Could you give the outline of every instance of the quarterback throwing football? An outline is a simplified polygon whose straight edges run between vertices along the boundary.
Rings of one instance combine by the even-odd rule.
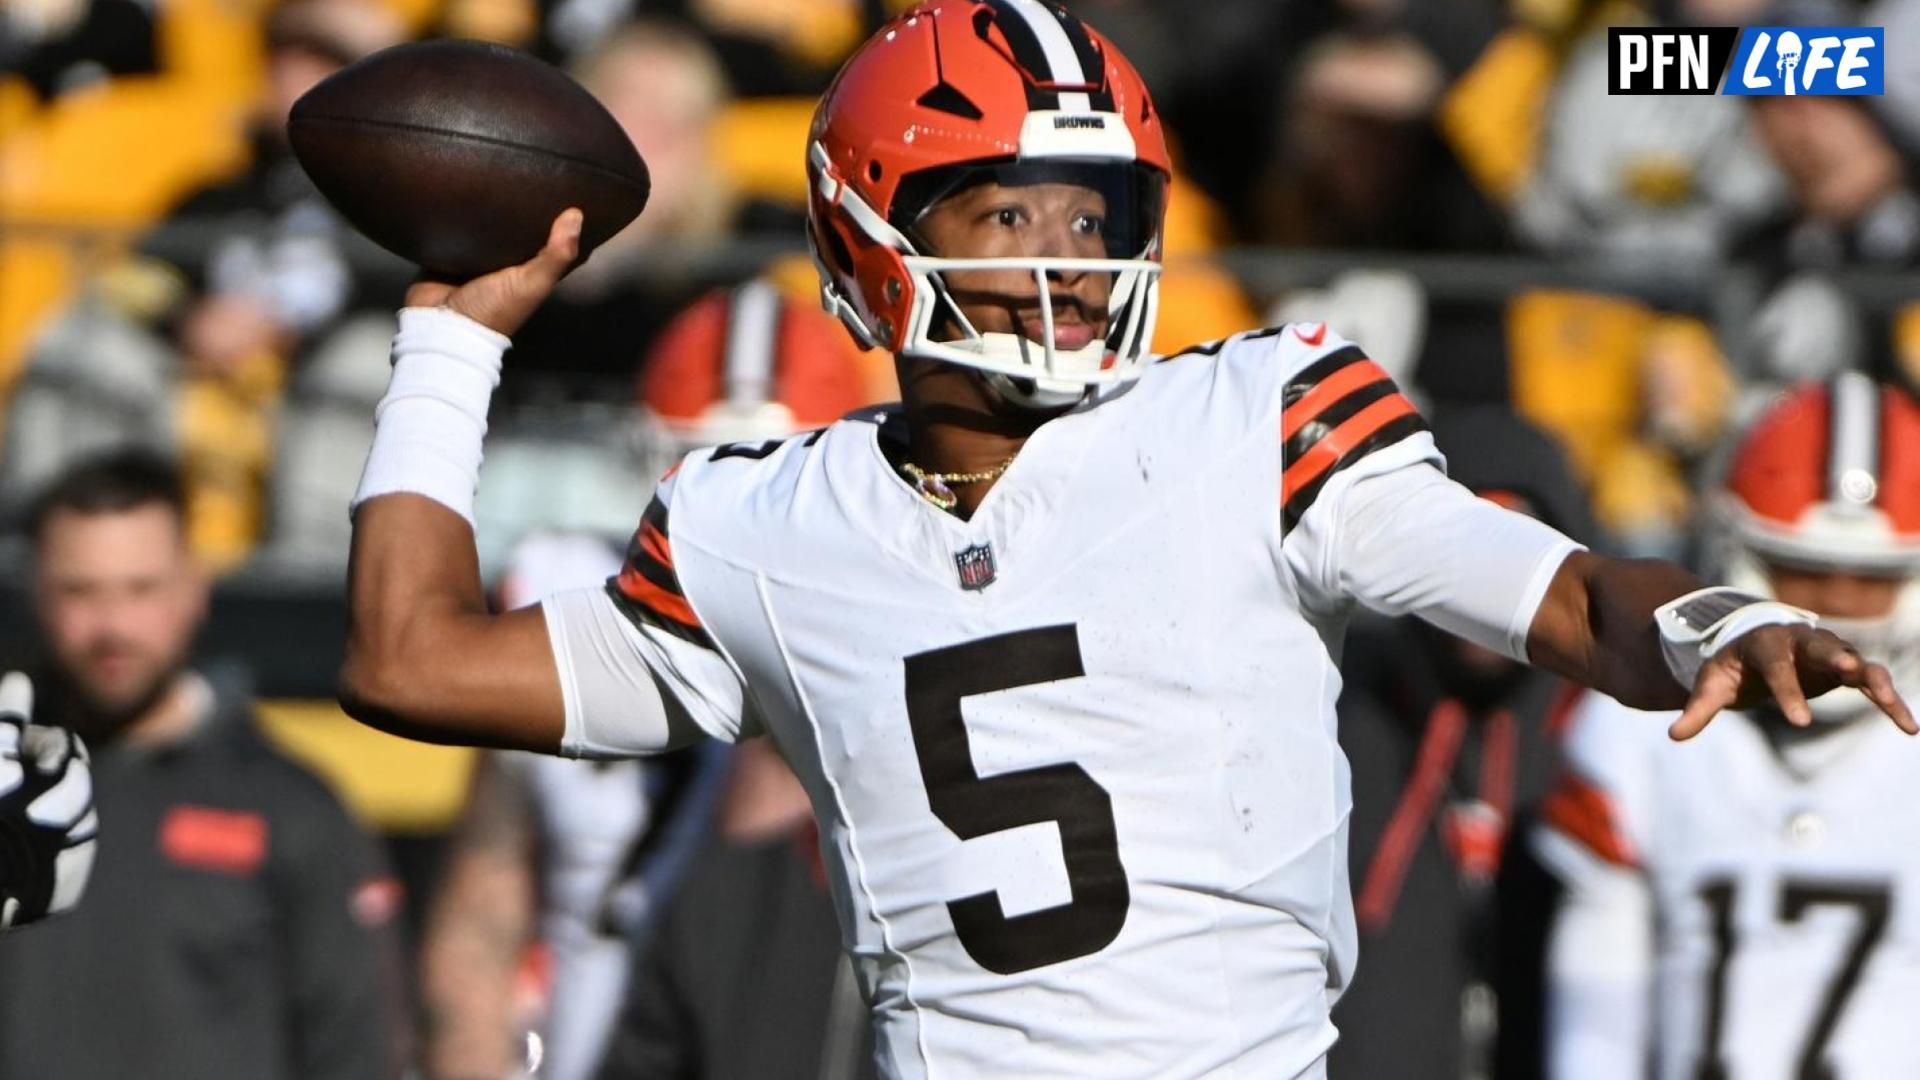
[[[885,1076],[1319,1076],[1335,1034],[1328,1011],[1355,963],[1345,844],[1348,784],[1333,722],[1343,621],[1355,604],[1418,616],[1506,655],[1549,667],[1641,708],[1683,708],[1673,734],[1691,736],[1721,708],[1774,697],[1789,718],[1808,720],[1807,697],[1846,683],[1913,731],[1887,673],[1789,606],[1700,586],[1677,566],[1596,558],[1541,524],[1477,499],[1448,480],[1418,413],[1363,353],[1317,325],[1273,327],[1157,361],[1149,356],[1169,160],[1159,115],[1134,69],[1097,32],[1040,0],[938,0],[893,21],[850,60],[819,107],[809,143],[810,227],[826,303],[862,341],[896,353],[904,404],[788,439],[694,452],[663,480],[615,579],[506,616],[486,614],[469,521],[489,397],[512,333],[573,263],[581,221],[568,211],[534,260],[457,287],[423,282],[411,294],[356,511],[344,701],[364,721],[418,738],[604,757],[656,752],[703,736],[769,735],[811,793],[845,936],[873,1011]]]

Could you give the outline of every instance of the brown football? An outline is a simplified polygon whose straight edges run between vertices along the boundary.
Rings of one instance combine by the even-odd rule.
[[[484,42],[442,40],[401,45],[376,53],[330,76],[299,99],[290,113],[289,140],[300,163],[326,198],[368,238],[436,275],[460,280],[526,261],[543,246],[553,219],[568,206],[583,210],[582,257],[636,218],[651,191],[647,167],[622,128],[595,98],[561,71],[523,52]]]

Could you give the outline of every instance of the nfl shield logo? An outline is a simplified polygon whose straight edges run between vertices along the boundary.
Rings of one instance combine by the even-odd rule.
[[[993,583],[996,577],[996,568],[991,546],[981,543],[956,553],[954,557],[961,586],[966,591],[978,591]]]

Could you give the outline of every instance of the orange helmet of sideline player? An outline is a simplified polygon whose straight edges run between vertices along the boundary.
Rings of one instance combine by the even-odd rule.
[[[1738,446],[1716,505],[1723,570],[1730,585],[1774,596],[1779,569],[1890,580],[1898,587],[1890,613],[1872,618],[1823,618],[1823,623],[1858,646],[1866,657],[1887,663],[1905,690],[1920,684],[1920,404],[1902,390],[1847,372],[1826,383],[1802,387],[1784,396],[1760,417]],[[1874,712],[1860,692],[1842,688],[1812,702],[1817,719],[1838,720]]]
[[[1107,40],[1069,14],[1039,0],[942,0],[925,4],[869,42],[847,62],[815,114],[808,151],[810,244],[822,278],[824,304],[863,342],[901,355],[949,361],[982,370],[1002,396],[1018,404],[1047,407],[1074,403],[1092,387],[1131,381],[1146,363],[1156,309],[1166,186],[1172,169],[1159,117],[1138,74]],[[1066,183],[1090,188],[1105,197],[1105,259],[1024,258],[944,259],[917,236],[918,219],[941,199],[985,180],[1007,185]],[[1044,327],[1038,341],[1013,333],[982,333],[970,324],[950,291],[949,273],[1016,270],[1031,276]],[[1111,274],[1108,310],[1090,316],[1105,329],[1082,347],[1057,347],[1049,277],[1074,273]]]
[[[650,352],[639,389],[648,449],[661,471],[693,449],[721,444],[772,440],[831,423],[866,403],[859,351],[832,319],[811,306],[792,303],[770,281],[755,279],[735,288],[707,295],[676,317],[662,333]]]

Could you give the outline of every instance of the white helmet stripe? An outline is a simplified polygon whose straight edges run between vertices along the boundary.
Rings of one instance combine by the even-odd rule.
[[[1847,372],[1836,376],[1829,388],[1829,442],[1827,496],[1830,501],[1858,506],[1869,506],[1876,503],[1880,479],[1879,389],[1871,378],[1858,372]]]
[[[755,405],[772,400],[780,303],[776,286],[763,279],[755,279],[736,289],[729,305],[723,373],[726,398],[732,404]]]
[[[1006,8],[1019,16],[1026,24],[1040,45],[1050,69],[1051,81],[1058,85],[1085,85],[1090,81],[1068,36],[1054,11],[1038,0],[1003,0]],[[1059,106],[1062,111],[1091,111],[1090,96],[1084,92],[1061,92]]]

